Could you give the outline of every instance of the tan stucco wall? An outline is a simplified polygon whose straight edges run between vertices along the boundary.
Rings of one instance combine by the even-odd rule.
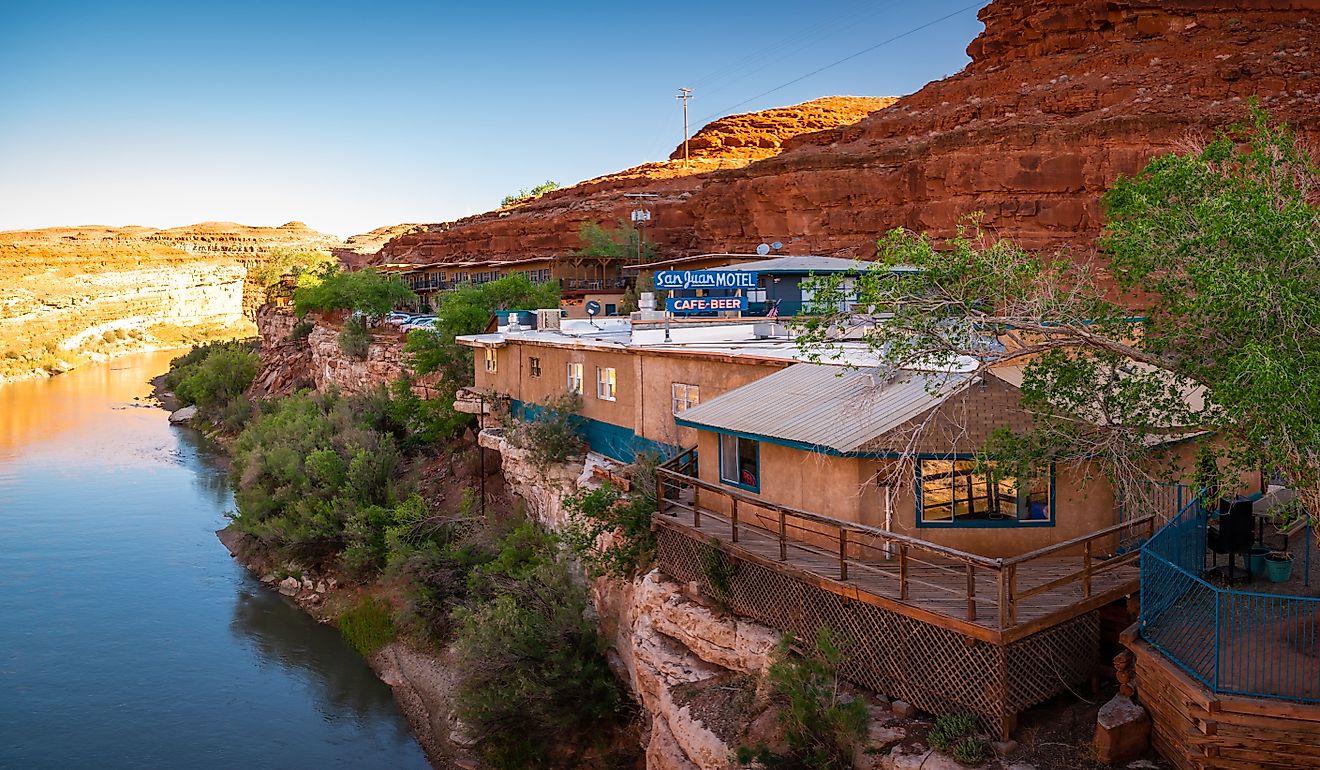
[[[478,389],[491,390],[528,403],[538,403],[567,391],[567,363],[583,363],[583,416],[631,429],[643,437],[664,444],[689,447],[696,443],[696,430],[678,427],[672,413],[672,383],[698,385],[703,402],[783,368],[781,363],[748,362],[731,358],[652,354],[594,349],[577,349],[512,342],[497,348],[497,372],[485,372],[484,349],[475,349],[475,384]],[[616,368],[616,401],[610,402],[596,397],[596,370],[597,366]],[[540,359],[542,375],[538,378],[530,376],[530,358]]]

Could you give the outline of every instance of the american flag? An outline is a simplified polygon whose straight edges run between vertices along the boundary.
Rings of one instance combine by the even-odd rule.
[[[779,312],[779,300],[775,300],[771,305],[767,313],[767,317],[774,318],[778,316]]]

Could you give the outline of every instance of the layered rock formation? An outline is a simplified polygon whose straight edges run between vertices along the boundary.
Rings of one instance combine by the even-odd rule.
[[[328,250],[341,242],[294,221],[278,228],[250,227],[228,223],[208,223],[166,230],[138,227],[115,228],[91,226],[0,233],[0,379],[63,370],[83,360],[192,343],[203,340],[252,334],[251,315],[264,298],[262,288],[248,278],[249,268],[261,264],[275,249]]]
[[[986,226],[1029,247],[1090,249],[1103,222],[1098,197],[1117,176],[1137,172],[1151,156],[1187,147],[1216,129],[1244,118],[1247,100],[1255,96],[1273,114],[1320,140],[1320,61],[1314,41],[1320,32],[1320,0],[1073,0],[997,0],[979,12],[986,30],[967,47],[973,62],[966,68],[856,122],[840,119],[838,126],[781,139],[782,152],[751,162],[733,156],[744,149],[712,140],[685,176],[670,163],[653,164],[551,193],[517,209],[458,220],[397,238],[382,249],[382,259],[423,261],[565,254],[577,249],[577,227],[585,218],[610,223],[632,208],[624,192],[656,192],[648,234],[663,258],[701,252],[748,252],[759,242],[782,240],[786,252],[872,257],[877,235],[899,226],[947,237],[966,214],[981,210]]]

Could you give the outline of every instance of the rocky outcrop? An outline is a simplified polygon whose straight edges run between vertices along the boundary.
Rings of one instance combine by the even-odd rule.
[[[801,137],[855,123],[876,111],[892,105],[897,101],[896,97],[823,97],[802,104],[728,116],[707,124],[689,139],[688,148],[689,158],[740,159],[756,160],[773,157],[781,152],[786,143],[792,143]],[[670,156],[670,160],[683,160],[683,148],[680,144]]]
[[[980,210],[987,228],[1030,247],[1090,250],[1103,221],[1099,196],[1118,175],[1136,173],[1151,156],[1185,147],[1214,129],[1242,119],[1249,97],[1320,141],[1320,69],[1315,39],[1320,30],[1320,0],[1074,0],[997,0],[979,12],[986,29],[967,48],[973,62],[957,75],[935,82],[866,117],[782,140],[782,152],[753,162],[721,156],[697,158],[686,173],[673,162],[653,164],[560,190],[517,208],[429,227],[387,243],[380,258],[396,262],[568,254],[578,248],[577,227],[586,218],[607,223],[625,215],[630,205],[621,192],[657,193],[646,233],[663,258],[701,252],[748,252],[760,242],[782,240],[785,252],[873,256],[877,236],[897,226],[949,236],[963,216]],[[742,151],[712,140],[712,151]]]
[[[404,346],[407,336],[393,327],[379,326],[373,330],[371,342],[363,358],[355,358],[344,353],[339,341],[343,320],[342,314],[309,314],[305,322],[299,320],[286,308],[267,305],[258,310],[257,324],[261,340],[260,354],[262,366],[249,392],[251,398],[266,398],[284,395],[302,388],[324,390],[335,388],[346,394],[363,394],[391,384],[412,373],[405,362]],[[416,378],[412,389],[421,397],[430,397],[437,378],[428,376]]]

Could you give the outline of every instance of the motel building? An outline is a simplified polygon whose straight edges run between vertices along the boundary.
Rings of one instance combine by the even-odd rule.
[[[458,338],[475,351],[475,394],[460,395],[459,409],[502,402],[514,418],[534,419],[538,405],[569,390],[582,395],[582,430],[592,452],[615,463],[631,463],[641,451],[660,454],[657,568],[680,582],[696,581],[709,593],[704,567],[707,548],[719,548],[736,568],[721,601],[729,610],[806,639],[825,624],[848,640],[844,674],[856,683],[905,700],[930,713],[970,710],[996,733],[1007,736],[1022,711],[1088,682],[1116,650],[1118,632],[1133,622],[1139,585],[1138,548],[1164,518],[1177,514],[1196,444],[1171,435],[1162,464],[1187,471],[1149,494],[1117,494],[1096,468],[1079,463],[1057,463],[1035,479],[1017,479],[974,456],[995,428],[1026,429],[1032,417],[1019,406],[1020,369],[1008,368],[977,374],[973,363],[938,371],[892,370],[861,344],[841,343],[838,357],[820,363],[804,360],[789,327],[772,319],[676,318],[651,310],[629,319],[560,319],[557,311],[537,311],[538,324]]]

